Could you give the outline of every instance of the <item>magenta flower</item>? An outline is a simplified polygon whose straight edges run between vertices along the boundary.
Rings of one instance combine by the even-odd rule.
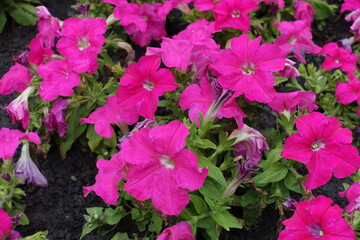
[[[64,99],[58,99],[54,104],[52,108],[49,113],[45,116],[43,121],[46,128],[50,131],[55,131],[55,129],[58,129],[59,136],[64,136],[68,127],[68,125],[65,120],[64,117],[64,112],[66,109],[68,105],[68,101]]]
[[[340,192],[339,195],[341,197],[346,197],[349,203],[349,205],[345,207],[346,211],[350,214],[352,214],[356,211],[359,211],[360,209],[360,182],[356,182],[351,185],[350,185],[348,189],[343,192]]]
[[[56,99],[58,95],[63,96],[71,96],[73,93],[73,87],[78,86],[80,82],[80,78],[79,73],[87,71],[90,62],[86,59],[70,60],[59,60],[55,59],[50,62],[44,65],[40,65],[37,69],[38,74],[44,79],[40,86],[39,93],[42,100],[47,101],[52,101]]]
[[[9,159],[13,156],[21,140],[27,140],[33,142],[37,145],[41,144],[40,143],[40,139],[36,132],[34,132],[24,133],[17,129],[0,128],[0,145],[2,146],[0,149],[0,158]]]
[[[300,73],[296,67],[293,66],[296,64],[295,62],[290,60],[291,59],[286,59],[286,61],[284,69],[280,71],[279,72],[277,76],[287,78],[293,77],[297,77],[300,76]]]
[[[126,174],[127,179],[124,188],[128,193],[140,201],[144,201],[151,198],[153,205],[165,214],[170,215],[179,215],[189,202],[189,196],[187,190],[193,191],[201,188],[207,176],[208,172],[207,168],[198,169],[198,159],[195,153],[189,150],[184,148],[186,144],[186,138],[189,134],[189,131],[185,125],[179,121],[173,121],[168,124],[157,126],[151,129],[144,128],[137,132],[135,132],[131,138],[121,144],[121,151],[125,161],[131,165]]]
[[[309,3],[305,1],[299,0],[295,2],[294,11],[294,18],[298,20],[303,20],[307,21],[309,26],[311,26],[312,21],[313,23],[314,14],[314,10],[310,3]]]
[[[296,107],[302,108],[306,108],[308,112],[311,112],[319,108],[318,107],[315,103],[316,95],[316,94],[312,92],[308,92],[296,91],[295,92],[283,93],[276,93],[273,98],[271,102],[267,103],[271,109],[279,114],[283,114],[289,118],[292,113],[296,111]]]
[[[321,48],[314,44],[312,40],[311,28],[309,26],[307,21],[303,20],[299,20],[292,22],[284,21],[277,24],[278,27],[281,34],[279,38],[273,43],[280,48],[288,54],[293,53],[301,62],[306,63],[304,58],[306,53],[312,53],[316,54],[320,52]]]
[[[30,80],[35,76],[30,75],[30,71],[25,67],[17,63],[13,66],[10,69],[0,80],[0,94],[2,95],[6,95],[10,94],[15,91],[19,92],[23,92],[30,84]]]
[[[30,115],[28,107],[28,99],[30,95],[34,93],[35,89],[35,87],[31,86],[26,89],[14,100],[6,107],[6,110],[11,117],[12,119],[12,123],[14,124],[17,122],[21,122],[24,129],[27,129],[29,125]]]
[[[38,65],[43,64],[51,60],[52,54],[53,56],[53,51],[51,50],[51,46],[46,45],[46,43],[40,38],[42,37],[38,35],[30,42],[29,46],[30,50],[28,54],[29,63],[30,62]]]
[[[302,201],[295,205],[296,206],[296,210],[293,216],[289,219],[282,222],[287,228],[280,232],[278,240],[314,240],[318,239],[355,240],[355,232],[347,222],[346,220],[342,218],[342,209],[337,205],[332,205],[334,200],[323,196],[319,196],[308,202]]]
[[[353,75],[353,71],[358,68],[357,67],[356,65],[358,60],[358,56],[355,54],[351,54],[351,50],[342,48],[343,47],[339,47],[337,43],[331,42],[327,44],[322,48],[321,54],[326,54],[325,56],[325,60],[322,64],[322,68],[329,70],[333,68],[341,68],[341,70],[345,72],[352,73]]]
[[[250,0],[222,0],[213,9],[215,21],[215,25],[217,29],[221,29],[227,27],[231,27],[235,29],[239,29],[244,32],[248,32],[250,27],[251,19],[247,14],[254,10],[258,8],[256,1]]]
[[[275,81],[271,72],[276,72],[282,70],[285,65],[285,54],[276,46],[272,44],[264,44],[260,46],[261,36],[251,41],[248,37],[248,35],[242,35],[231,40],[231,49],[225,49],[221,54],[212,67],[222,75],[217,79],[225,89],[236,91],[234,95],[237,96],[244,94],[246,98],[251,101],[270,102],[275,91],[273,86]]]
[[[234,98],[232,97],[233,93],[230,91],[223,89],[220,84],[217,84],[218,88],[214,87],[205,78],[200,82],[200,86],[197,84],[192,84],[185,89],[181,95],[179,100],[179,104],[181,108],[185,110],[189,109],[189,116],[190,120],[195,121],[198,127],[200,123],[199,116],[200,111],[206,120],[214,120],[216,117],[220,119],[224,117],[226,118],[230,118],[234,117],[238,121],[238,125],[242,126],[242,118],[246,117],[241,108],[237,104]]]
[[[333,173],[336,178],[343,178],[349,176],[360,168],[360,157],[357,149],[351,144],[352,140],[352,132],[346,128],[341,128],[341,124],[336,117],[329,117],[317,112],[313,112],[307,115],[302,115],[300,119],[294,120],[299,133],[293,134],[287,138],[284,145],[284,149],[281,154],[285,158],[289,158],[306,164],[309,173],[305,180],[304,186],[309,190],[314,189],[325,184],[329,181]]]
[[[31,158],[29,151],[29,142],[25,142],[22,147],[21,154],[20,158],[19,159],[16,163],[14,170],[14,172],[16,175],[17,179],[25,178],[24,182],[31,183],[37,186],[45,187],[49,185],[48,184],[47,180],[44,176],[39,170]]]
[[[154,119],[154,115],[158,105],[159,97],[163,95],[164,92],[176,90],[175,89],[180,86],[175,82],[174,77],[169,69],[161,68],[159,70],[160,64],[160,58],[156,56],[142,56],[137,63],[131,63],[120,80],[121,85],[118,89],[116,96],[120,106],[125,109],[132,108],[137,110],[139,115],[149,119]]]
[[[357,101],[359,108],[357,112],[357,113],[360,117],[360,81],[356,79],[352,79],[347,83],[342,83],[338,82],[337,85],[336,92],[335,94],[340,104],[347,104],[353,102],[353,101]]]
[[[347,21],[353,21],[353,23],[350,27],[351,31],[354,32],[355,32],[354,39],[355,40],[357,40],[360,35],[360,9],[356,9],[358,10],[355,10],[346,16],[345,19]]]
[[[190,224],[184,221],[183,221],[176,224],[171,227],[165,229],[162,233],[156,240],[195,240],[195,239],[192,234],[192,230]]]
[[[41,42],[48,48],[50,48],[54,46],[54,39],[60,35],[60,28],[59,19],[52,16],[46,7],[42,6],[38,6],[40,7],[35,7],[39,10],[35,13],[38,15],[38,25],[37,25],[39,32],[36,37],[37,38],[41,39]]]
[[[12,223],[10,215],[1,208],[0,209],[0,236],[2,240],[3,238],[3,236],[7,235],[11,230]]]
[[[200,10],[200,11],[204,11],[211,10],[220,3],[221,0],[194,0],[194,6]]]
[[[117,205],[117,200],[120,196],[119,192],[119,188],[117,184],[122,178],[124,169],[127,163],[123,159],[121,156],[121,152],[113,155],[110,160],[98,159],[96,165],[99,170],[98,173],[95,178],[96,178],[96,182],[93,186],[83,187],[84,196],[86,197],[91,191],[93,191],[104,200],[107,204]]]
[[[344,2],[341,6],[341,10],[340,11],[341,13],[345,11],[351,10],[355,10],[360,9],[360,1],[358,0],[344,0]]]
[[[284,0],[261,0],[257,2],[263,2],[268,5],[272,4],[270,3],[275,3],[277,5],[275,9],[283,9],[285,7],[285,3]]]

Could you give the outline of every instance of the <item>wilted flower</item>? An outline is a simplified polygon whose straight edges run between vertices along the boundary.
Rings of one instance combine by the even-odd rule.
[[[195,240],[195,239],[192,234],[192,230],[190,224],[184,221],[183,221],[176,224],[171,227],[165,229],[163,232],[156,240]]]
[[[54,104],[49,114],[47,114],[44,118],[44,124],[46,128],[50,131],[55,131],[53,130],[58,129],[59,136],[63,136],[66,132],[68,125],[66,122],[64,118],[64,111],[67,107],[68,105],[68,101],[64,99],[58,99]]]
[[[342,192],[339,193],[339,196],[342,197],[346,197],[349,203],[349,205],[345,208],[348,213],[353,214],[353,212],[358,211],[360,210],[360,182],[356,182],[349,186],[349,187],[346,191]]]
[[[26,182],[31,183],[37,186],[46,187],[48,184],[47,180],[44,176],[39,170],[38,168],[33,161],[30,156],[29,149],[29,142],[27,141],[23,144],[22,148],[21,155],[15,166],[15,167],[14,171],[17,176],[18,179],[25,178],[24,183]]]
[[[294,199],[290,197],[287,197],[287,201],[283,202],[282,204],[287,207],[290,211],[295,211],[296,209],[296,205],[298,202]]]

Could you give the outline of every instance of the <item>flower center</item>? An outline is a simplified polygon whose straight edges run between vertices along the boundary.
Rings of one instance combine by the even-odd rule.
[[[325,147],[325,145],[324,141],[320,140],[318,140],[314,141],[311,145],[312,152],[313,151],[317,151]]]
[[[292,36],[289,40],[288,42],[292,45],[296,43],[297,40],[296,37]]]
[[[143,88],[149,91],[151,91],[155,86],[155,85],[151,80],[147,79],[143,82]]]
[[[234,10],[233,11],[231,14],[232,17],[235,18],[239,18],[240,16],[240,11],[236,9]]]
[[[324,236],[324,233],[321,228],[320,224],[313,224],[315,225],[310,225],[309,228],[310,233],[314,236],[316,237],[320,237]]]
[[[90,46],[90,42],[89,44],[88,39],[87,37],[80,37],[78,40],[78,47],[81,51]]]
[[[160,163],[166,167],[164,168],[173,169],[175,167],[175,163],[174,162],[170,157],[166,155],[162,155],[160,158]]]
[[[255,65],[252,63],[247,62],[247,63],[244,64],[241,68],[242,73],[248,75],[253,74],[255,70]]]
[[[213,4],[216,5],[218,5],[220,1],[221,0],[214,0]]]
[[[353,206],[350,211],[353,212],[351,211],[355,211],[360,210],[360,196],[354,200],[355,204]]]

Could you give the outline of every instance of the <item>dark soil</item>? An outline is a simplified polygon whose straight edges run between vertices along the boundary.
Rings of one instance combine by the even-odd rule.
[[[84,221],[83,215],[87,207],[104,206],[103,200],[91,193],[87,198],[83,198],[82,187],[94,184],[96,172],[96,155],[89,152],[82,152],[80,145],[75,145],[69,152],[66,159],[62,160],[56,147],[52,147],[46,159],[34,159],[36,163],[49,181],[49,186],[45,188],[39,188],[31,185],[22,187],[26,193],[26,200],[27,206],[26,213],[30,221],[30,225],[17,227],[17,230],[24,236],[30,235],[40,231],[49,230],[49,239],[60,240],[72,240],[79,239]],[[18,55],[21,51],[26,49],[30,41],[37,33],[36,27],[21,27],[10,21],[6,26],[4,33],[0,35],[0,76],[6,73],[10,67],[14,64],[11,60],[13,55]],[[223,234],[221,238],[225,240],[273,240],[277,238],[278,221],[279,215],[277,209],[270,205],[264,212],[257,225],[249,230],[236,230]],[[336,41],[352,35],[348,32],[349,24],[337,16],[330,19],[322,30],[314,33],[314,41],[322,47],[327,41]],[[76,2],[72,0],[63,1],[41,0],[54,16],[64,20],[77,12],[68,6]],[[343,191],[342,180],[334,179],[327,184],[313,192],[316,196],[322,194],[331,198],[342,207],[346,206],[346,201],[338,196],[338,192]],[[15,128],[11,125],[11,121],[4,109],[0,109],[0,127],[6,127]],[[134,232],[134,226],[128,220],[121,224],[121,232]],[[0,97],[0,106],[6,105],[14,99],[14,95]],[[109,237],[102,237],[90,235],[84,239],[109,239]],[[142,48],[136,48],[138,57],[145,50]],[[167,29],[173,29],[167,23]],[[171,32],[172,36],[177,32]]]

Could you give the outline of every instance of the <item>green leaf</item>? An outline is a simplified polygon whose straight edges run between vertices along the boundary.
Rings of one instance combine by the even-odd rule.
[[[28,225],[29,224],[29,220],[25,214],[22,214],[22,215],[19,222],[20,225]]]
[[[229,231],[231,227],[232,228],[235,228],[242,229],[242,225],[237,221],[235,217],[226,210],[221,212],[220,212],[213,215],[212,216],[216,223],[217,223],[221,226],[226,230]]]
[[[279,146],[270,151],[270,152],[267,157],[268,158],[264,161],[264,165],[262,166],[265,171],[267,169],[275,163],[282,159],[281,152],[283,150],[283,146]]]
[[[97,224],[91,224],[85,223],[87,224],[84,224],[80,238],[81,239],[88,234],[94,230],[99,226],[101,225]]]
[[[160,233],[160,232],[162,228],[163,221],[158,215],[154,214],[153,213],[150,224],[149,225],[149,231],[152,232]]]
[[[212,181],[209,179],[207,179],[203,185],[199,190],[201,194],[205,197],[215,200],[219,200],[220,196],[220,192],[219,191]]]
[[[92,152],[96,152],[96,150],[100,144],[103,138],[96,133],[94,129],[94,125],[90,124],[89,124],[87,129],[86,136],[88,140],[88,144]]]
[[[202,214],[208,212],[209,209],[207,204],[202,197],[200,197],[194,194],[190,194],[190,200],[193,205],[194,205],[195,209],[198,214]]]
[[[203,156],[200,156],[199,159],[199,164],[201,168],[206,167],[208,167],[208,176],[215,180],[217,182],[222,186],[225,188],[227,187],[227,183],[224,177],[222,172],[218,167],[211,163],[209,159]]]
[[[37,10],[34,6],[31,5],[26,3],[17,3],[15,8],[10,9],[8,12],[10,15],[15,21],[17,23],[23,26],[32,26],[36,24],[38,18],[36,14]]]
[[[275,82],[274,86],[275,86],[279,84],[287,81],[288,79],[289,78],[281,77],[275,77]]]
[[[7,21],[7,19],[5,13],[3,9],[0,9],[0,32],[1,34],[3,30]]]
[[[127,215],[127,214],[124,210],[122,206],[119,206],[114,209],[110,208],[108,208],[106,209],[104,214],[105,220],[105,222],[109,224],[110,225],[114,225],[118,223],[121,219]]]
[[[247,207],[247,206],[258,202],[259,200],[260,195],[257,191],[249,190],[245,193],[245,194],[241,196],[241,200],[240,200],[242,208],[243,207]]]
[[[110,239],[113,240],[132,240],[128,237],[127,233],[117,233]]]
[[[333,16],[335,15],[335,11],[337,7],[337,6],[332,4],[332,5],[327,4],[326,1],[320,0],[312,0],[310,3],[314,9],[315,13],[314,18],[317,20],[323,20],[331,16]]]
[[[289,171],[284,180],[285,187],[292,191],[302,194],[305,194],[303,187],[301,185],[301,177],[297,177],[293,172]]]
[[[280,164],[275,164],[271,166],[264,172],[259,174],[252,179],[257,183],[255,184],[267,184],[273,182],[277,182],[281,180],[285,177],[289,170],[288,167],[285,166]]]

